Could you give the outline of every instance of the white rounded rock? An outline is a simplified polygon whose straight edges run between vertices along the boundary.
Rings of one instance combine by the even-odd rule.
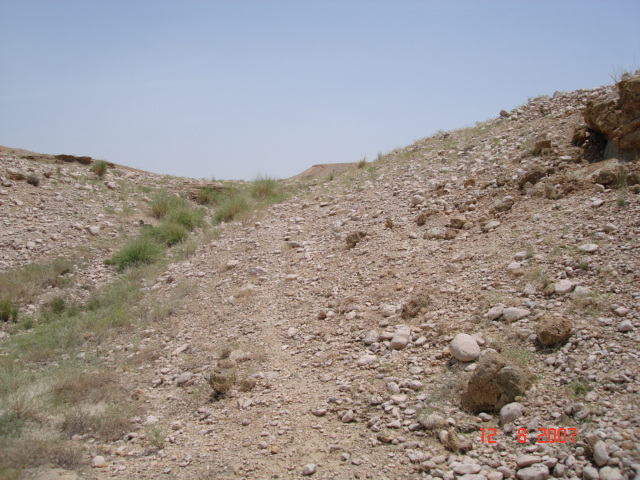
[[[617,328],[619,332],[623,332],[621,333],[632,331],[634,327],[631,321],[627,319],[619,323]]]
[[[599,474],[600,480],[622,480],[622,475],[619,469],[612,467],[606,466],[600,469]]]
[[[463,463],[457,466],[452,470],[458,475],[476,474],[479,473],[481,469],[481,465],[468,463]]]
[[[564,279],[556,283],[554,286],[555,293],[561,295],[567,294],[571,292],[575,289],[576,285],[572,282],[570,280]]]
[[[504,406],[500,411],[500,424],[505,425],[514,421],[518,418],[523,415],[524,411],[524,407],[521,403],[517,402],[513,402]]]
[[[480,348],[476,340],[471,335],[460,333],[454,337],[449,346],[450,351],[453,357],[462,362],[468,362],[476,360],[480,355]]]
[[[594,445],[593,450],[593,457],[595,462],[598,467],[601,467],[607,464],[609,460],[609,454],[607,450],[607,447],[604,441],[600,440]]]
[[[600,479],[598,469],[595,468],[591,466],[585,466],[583,469],[583,478],[586,480],[596,480]]]
[[[390,342],[389,348],[392,350],[400,350],[405,348],[408,344],[411,336],[411,332],[409,327],[404,325],[399,327],[394,334]]]
[[[311,463],[304,466],[302,471],[302,475],[304,476],[308,476],[312,475],[316,472],[317,468],[316,464]]]
[[[497,319],[502,316],[504,311],[504,307],[500,305],[498,305],[493,307],[488,311],[486,315],[488,319],[492,321]]]
[[[522,308],[514,307],[509,307],[504,309],[503,313],[503,317],[505,321],[510,322],[514,322],[526,317],[531,314],[530,310]]]
[[[579,251],[588,253],[592,253],[598,250],[599,246],[596,244],[584,244],[578,247]]]
[[[543,464],[540,463],[521,469],[516,473],[516,477],[520,480],[545,480],[549,478],[549,470],[547,466]]]

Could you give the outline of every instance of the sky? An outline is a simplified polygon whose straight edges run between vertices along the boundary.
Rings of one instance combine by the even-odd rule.
[[[440,131],[462,128],[497,116],[501,109],[511,110],[533,97],[614,83],[611,76],[640,68],[640,0],[451,0],[447,1],[385,0],[0,0],[0,145],[46,153],[84,155],[158,173],[197,178],[252,180],[259,175],[286,179],[316,164],[367,160]]]

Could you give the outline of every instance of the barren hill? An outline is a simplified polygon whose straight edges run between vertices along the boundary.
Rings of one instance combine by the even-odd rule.
[[[2,324],[0,472],[11,478],[242,479],[288,478],[381,479],[545,480],[549,478],[630,479],[640,474],[640,360],[638,353],[640,318],[640,203],[637,160],[625,163],[592,155],[604,133],[581,128],[588,101],[616,95],[612,86],[539,98],[474,127],[440,133],[334,176],[284,181],[289,198],[223,222],[219,212],[226,204],[217,200],[206,206],[204,222],[166,250],[163,261],[121,268],[102,263],[141,231],[160,232],[164,221],[150,210],[162,189],[177,194],[200,187],[198,199],[249,185],[208,185],[113,167],[101,179],[84,164],[59,164],[6,153],[2,156],[0,258],[4,281],[59,254],[76,261],[18,299],[19,316]],[[25,182],[30,173],[42,179],[38,187]],[[81,336],[62,336],[71,324]]]

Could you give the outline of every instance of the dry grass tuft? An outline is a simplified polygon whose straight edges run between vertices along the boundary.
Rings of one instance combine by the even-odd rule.
[[[432,304],[432,300],[428,293],[424,292],[419,292],[410,298],[403,306],[401,315],[403,319],[415,318],[419,315],[422,315],[428,312]]]
[[[129,419],[131,415],[131,409],[121,404],[122,405],[111,405],[103,410],[91,412],[86,409],[76,409],[68,412],[64,415],[64,419],[61,426],[62,431],[70,437],[74,435],[91,435],[99,439],[107,441],[114,441],[123,437],[131,428]]]
[[[124,398],[124,393],[118,383],[115,373],[110,371],[92,372],[77,371],[76,369],[67,371],[53,387],[52,392],[55,400],[60,403],[66,403],[75,405],[85,403],[97,403],[117,400]]]

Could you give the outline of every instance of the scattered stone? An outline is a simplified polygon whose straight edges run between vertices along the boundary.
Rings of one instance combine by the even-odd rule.
[[[534,185],[547,175],[546,169],[537,163],[531,166],[524,175],[520,178],[518,182],[520,190],[524,189],[526,184]]]
[[[542,458],[538,456],[532,455],[519,455],[516,459],[516,464],[518,468],[522,468],[530,466],[542,462]],[[506,422],[509,423],[511,422]]]
[[[509,211],[514,206],[515,202],[514,198],[510,196],[505,196],[503,199],[494,203],[490,211],[495,214],[497,213],[501,213]]]
[[[184,386],[192,379],[193,375],[193,373],[188,371],[180,374],[176,379],[176,384],[179,386]]]
[[[488,319],[492,321],[495,320],[499,319],[503,314],[505,307],[501,305],[499,305],[491,308],[486,314]]]
[[[341,418],[342,423],[349,423],[353,421],[355,417],[353,410],[348,410],[348,411],[344,413],[344,414]]]
[[[449,346],[450,351],[453,357],[462,362],[470,362],[476,360],[480,355],[480,348],[476,340],[471,335],[460,333],[454,337]]]
[[[585,480],[599,480],[600,476],[597,468],[591,467],[593,466],[588,465],[583,468],[583,476]],[[554,472],[555,474],[555,470],[554,468]]]
[[[100,455],[98,455],[92,458],[92,467],[97,468],[102,468],[106,467],[106,461],[104,457]]]
[[[465,225],[467,223],[467,219],[465,217],[461,216],[458,216],[450,218],[450,227],[456,229],[462,229]]]
[[[469,463],[464,463],[454,467],[453,471],[458,475],[464,475],[475,474],[479,473],[481,469],[481,465]]]
[[[495,220],[482,225],[481,229],[483,233],[487,233],[494,230],[500,226],[502,222]]]
[[[379,341],[379,334],[377,330],[369,330],[365,336],[364,340],[363,340],[365,345],[371,345]]]
[[[422,416],[418,418],[419,423],[427,430],[434,430],[440,428],[444,425],[444,421],[445,421],[444,417],[437,413],[431,413],[425,417]]]
[[[605,441],[600,440],[596,442],[593,448],[593,457],[596,464],[599,467],[605,466],[609,460],[609,455]]]
[[[316,473],[317,469],[317,465],[312,463],[305,465],[302,470],[302,475],[305,476],[310,476]]]
[[[517,321],[523,318],[527,317],[531,314],[530,310],[522,308],[514,307],[508,307],[503,310],[503,315],[504,320],[510,323]]]
[[[632,323],[631,320],[627,319],[619,323],[617,327],[618,331],[623,333],[632,331],[634,328]]]
[[[550,477],[549,469],[546,465],[540,463],[518,470],[516,475],[519,480],[545,480]]]
[[[559,295],[563,295],[567,294],[571,292],[575,289],[576,285],[569,280],[565,279],[555,282],[554,289],[555,293]]]
[[[622,474],[618,468],[610,467],[611,466],[606,466],[600,469],[599,474],[600,480],[622,480],[623,478]]]
[[[521,403],[513,402],[506,405],[501,408],[499,413],[500,419],[500,424],[505,425],[511,423],[524,414],[524,407]]]
[[[410,340],[411,332],[409,326],[402,325],[396,330],[390,343],[389,348],[392,350],[401,350],[405,348],[408,344]]]
[[[621,306],[613,308],[613,312],[618,316],[620,317],[624,317],[628,315],[629,311],[629,309],[625,307]]]
[[[592,253],[596,252],[599,248],[599,245],[591,243],[589,244],[584,244],[579,246],[578,249],[579,251],[587,253]]]
[[[373,363],[377,361],[377,355],[367,354],[363,355],[358,359],[357,364],[361,366],[368,365]]]
[[[389,317],[395,315],[397,312],[397,307],[394,305],[385,304],[387,305],[383,305],[381,309],[381,313],[383,317]]]

